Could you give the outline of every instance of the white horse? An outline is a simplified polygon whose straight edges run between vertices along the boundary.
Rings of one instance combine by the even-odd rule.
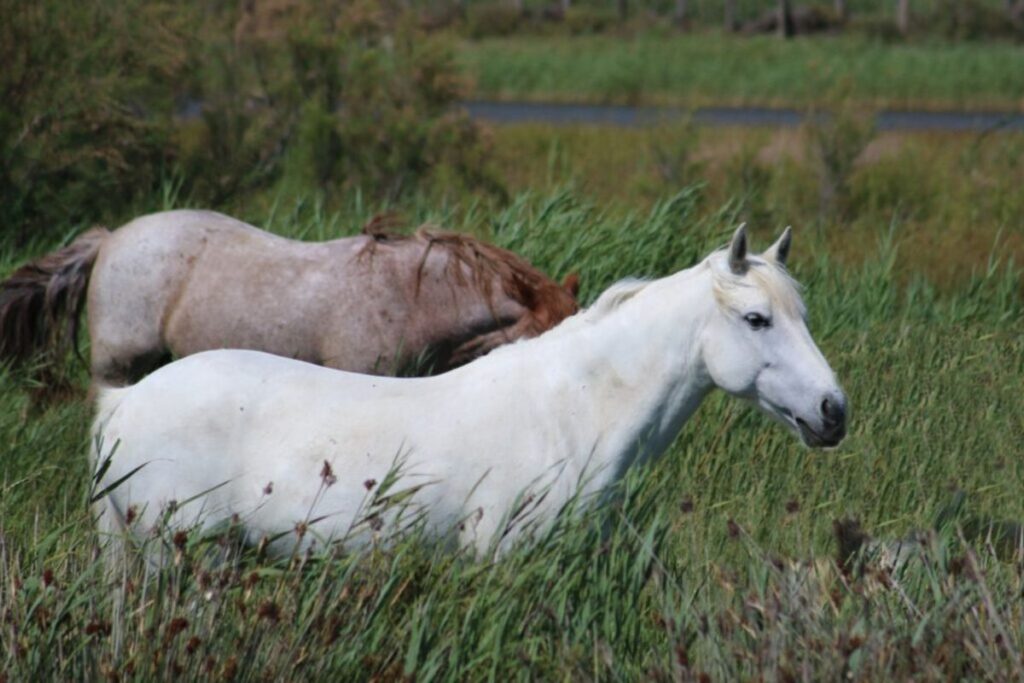
[[[404,461],[401,483],[420,512],[429,531],[467,546],[503,548],[516,533],[506,528],[509,514],[543,525],[577,493],[587,499],[622,477],[630,465],[662,454],[706,395],[715,387],[750,401],[796,433],[808,447],[836,446],[845,435],[846,400],[831,370],[809,334],[798,289],[783,267],[790,245],[789,229],[762,257],[748,255],[742,226],[727,249],[714,253],[696,266],[659,280],[621,282],[608,289],[594,305],[541,336],[500,349],[463,368],[433,378],[399,379],[354,374],[253,351],[227,350],[205,352],[171,363],[130,388],[100,389],[92,458],[104,488],[128,476],[101,502],[100,532],[150,534],[155,525],[212,527],[232,521],[250,543],[272,538],[270,549],[279,553],[310,546],[316,537],[364,544],[385,519],[357,526],[371,491],[387,478],[398,454]]]

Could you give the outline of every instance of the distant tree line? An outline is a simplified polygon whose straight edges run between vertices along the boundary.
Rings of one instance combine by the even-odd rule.
[[[772,32],[784,37],[821,30],[843,30],[851,27],[884,33],[889,27],[897,37],[915,34],[939,34],[955,38],[982,38],[994,35],[1023,37],[1024,29],[1024,0],[631,0],[419,0],[415,4],[438,16],[454,6],[463,16],[474,15],[487,25],[483,30],[469,33],[510,33],[522,27],[522,17],[545,21],[565,21],[597,30],[640,17],[661,17],[681,28],[720,26],[727,31]]]

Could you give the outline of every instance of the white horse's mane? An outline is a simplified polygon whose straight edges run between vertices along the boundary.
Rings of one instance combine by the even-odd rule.
[[[692,269],[707,268],[711,270],[715,301],[722,308],[737,310],[740,306],[738,292],[744,288],[756,287],[765,293],[774,309],[792,317],[805,318],[806,310],[800,294],[800,286],[788,273],[784,267],[772,261],[754,256],[748,257],[747,261],[749,266],[744,274],[734,274],[727,268],[712,267],[712,259],[728,257],[725,249],[715,252]],[[594,324],[606,318],[657,280],[626,278],[614,283],[601,293],[595,302],[542,335],[543,339],[552,339],[574,331],[582,326]],[[487,355],[494,356],[509,352],[530,340],[519,340],[515,343],[496,348]]]
[[[593,304],[585,310],[584,315],[591,321],[600,320],[616,310],[623,304],[648,286],[651,281],[645,279],[627,278],[614,283],[605,290]]]
[[[596,301],[588,307],[565,319],[558,325],[539,337],[541,339],[550,339],[569,334],[583,326],[591,325],[606,318],[617,310],[626,302],[631,299],[651,284],[653,280],[627,278],[614,283],[601,293]],[[520,346],[520,341],[525,342],[530,340],[521,340],[512,344],[508,344],[492,351],[489,355],[496,355]]]

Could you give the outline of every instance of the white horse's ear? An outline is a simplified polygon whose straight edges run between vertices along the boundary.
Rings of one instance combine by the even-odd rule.
[[[747,268],[746,258],[747,254],[747,245],[746,224],[742,223],[735,232],[729,248],[729,266],[731,271],[736,274],[743,274]]]
[[[788,259],[792,238],[791,226],[787,226],[783,233],[775,243],[764,252],[763,257],[766,261],[773,261],[782,266],[785,266]]]

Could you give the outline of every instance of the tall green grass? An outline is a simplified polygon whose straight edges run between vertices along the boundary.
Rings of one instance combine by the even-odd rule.
[[[125,576],[104,574],[87,505],[90,483],[85,458],[89,407],[83,399],[33,414],[17,377],[0,374],[0,680],[76,679],[153,680],[189,677],[247,680],[320,678],[449,680],[572,679],[802,678],[1013,677],[1021,672],[1024,641],[1021,563],[1000,561],[983,537],[961,538],[955,525],[931,531],[956,490],[966,492],[967,508],[979,518],[1024,519],[1020,444],[1024,438],[1024,338],[1020,274],[1011,263],[993,261],[956,292],[942,293],[922,277],[903,282],[895,276],[901,255],[887,227],[859,266],[843,266],[830,257],[819,234],[797,233],[792,260],[795,276],[805,284],[811,329],[851,397],[851,435],[835,452],[812,452],[752,409],[718,394],[706,402],[660,462],[632,473],[610,505],[567,516],[548,533],[497,561],[438,549],[415,533],[389,547],[274,563],[245,552],[214,563],[199,538],[183,537],[172,543],[173,562],[160,572],[134,566]],[[740,203],[703,211],[698,188],[689,188],[641,213],[608,212],[567,192],[519,195],[505,210],[412,206],[408,215],[485,235],[522,253],[555,276],[580,272],[585,302],[623,275],[660,276],[689,265],[728,238]],[[869,562],[866,571],[842,575],[832,563],[832,521],[854,515],[881,539],[926,529],[923,554],[898,568]],[[313,239],[349,232],[374,209],[356,201],[344,215],[325,212],[315,203],[278,209],[262,221],[281,233]],[[777,226],[756,226],[755,243],[765,245]]]
[[[854,36],[807,37],[785,42],[769,36],[737,36],[715,33],[663,35],[645,33],[632,38],[609,36],[495,38],[461,44],[459,58],[467,73],[474,79],[478,98],[660,104],[688,107],[711,105],[803,106],[828,103],[838,85],[862,104],[891,108],[944,108],[1021,110],[1024,105],[1024,51],[1012,44],[994,42],[890,44]]]
[[[862,118],[852,123],[810,130],[710,129],[683,123],[632,129],[605,126],[509,125],[495,129],[494,159],[505,174],[510,191],[572,187],[579,196],[592,198],[609,212],[649,211],[660,199],[696,182],[701,184],[697,212],[700,220],[711,218],[729,204],[740,219],[759,229],[791,223],[805,241],[808,233],[815,233],[815,248],[845,267],[856,267],[875,256],[878,237],[892,228],[892,240],[902,255],[894,265],[894,276],[902,282],[922,276],[944,289],[957,290],[986,263],[996,244],[1003,254],[1024,258],[1024,153],[1024,135],[1012,133],[986,134],[884,133],[864,139]]]

